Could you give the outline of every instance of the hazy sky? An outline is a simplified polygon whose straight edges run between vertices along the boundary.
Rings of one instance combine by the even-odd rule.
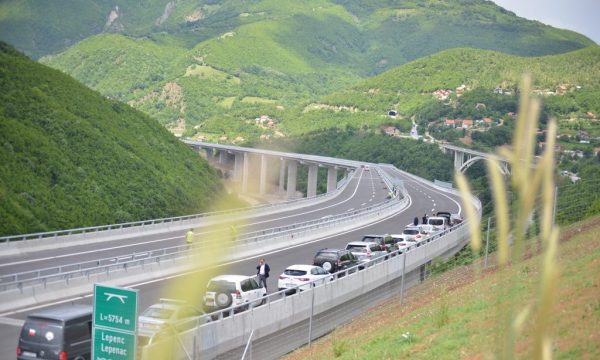
[[[600,0],[492,0],[497,4],[502,7],[513,12],[517,15],[528,19],[537,20],[543,23],[559,28],[572,30],[585,35],[600,45]]]

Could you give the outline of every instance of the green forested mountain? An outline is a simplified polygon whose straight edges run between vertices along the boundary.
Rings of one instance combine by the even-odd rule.
[[[516,95],[519,83],[524,73],[529,73],[533,80],[534,91],[546,97],[545,104],[552,115],[567,115],[571,112],[600,112],[600,100],[596,97],[600,92],[600,46],[594,46],[564,54],[538,57],[524,57],[477,49],[450,49],[419,59],[358,83],[351,87],[321,98],[317,104],[295,109],[296,114],[289,114],[290,119],[284,122],[291,133],[304,133],[328,127],[343,128],[348,125],[359,127],[365,125],[375,125],[397,121],[386,116],[389,110],[395,110],[409,123],[414,114],[417,120],[434,120],[439,116],[450,113],[464,102],[474,110],[476,103],[511,102],[515,105],[508,111],[516,111]],[[454,92],[446,101],[436,98],[432,92],[445,89]],[[458,102],[455,94],[456,88],[465,85],[465,94]],[[495,88],[503,89],[504,95],[493,95]],[[478,118],[486,116],[482,111]],[[561,94],[561,86],[566,90]]]
[[[89,10],[100,7],[105,15],[101,22],[110,21],[102,30],[60,53],[43,57],[42,62],[66,72],[107,96],[124,101],[154,117],[178,134],[201,135],[210,140],[225,138],[230,142],[240,135],[245,141],[258,139],[262,135],[275,136],[295,131],[291,119],[297,118],[297,110],[289,111],[300,103],[308,104],[321,97],[398,66],[445,49],[460,47],[488,49],[523,56],[535,56],[562,53],[593,45],[592,41],[578,34],[520,18],[488,1],[480,0],[356,0],[270,0],[180,1],[108,2],[96,0]],[[256,127],[253,119],[266,114],[275,120],[272,127]],[[39,28],[38,23],[23,15],[28,28]],[[36,9],[45,6],[33,1],[20,1]],[[312,120],[314,127],[328,127],[316,120]],[[18,30],[2,32],[5,39]],[[17,11],[12,1],[3,6]],[[69,17],[69,23],[80,21]]]
[[[0,235],[6,235],[96,225],[195,213],[207,209],[209,204],[221,191],[220,182],[214,171],[197,155],[151,118],[118,101],[110,100],[58,71],[32,61],[0,41],[0,167]]]

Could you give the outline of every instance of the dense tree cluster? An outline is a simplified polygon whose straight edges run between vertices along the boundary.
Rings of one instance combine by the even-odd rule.
[[[107,99],[60,72],[31,61],[4,43],[0,44],[0,178],[0,236],[98,225],[197,213],[207,209],[209,205],[221,191],[220,181],[216,173],[196,154],[167,131],[154,120],[122,103]]]

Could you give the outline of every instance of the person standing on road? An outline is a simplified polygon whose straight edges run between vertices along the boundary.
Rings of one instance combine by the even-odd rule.
[[[256,266],[257,271],[257,275],[259,282],[259,286],[264,287],[266,291],[267,289],[267,281],[266,281],[269,276],[270,268],[268,264],[266,263],[264,258],[261,258],[257,267]]]
[[[186,234],[186,243],[188,246],[189,248],[192,244],[194,239],[194,234],[192,230],[193,229],[189,229],[189,230]]]
[[[426,214],[424,214],[422,218],[422,224],[427,224],[427,220],[428,218]]]

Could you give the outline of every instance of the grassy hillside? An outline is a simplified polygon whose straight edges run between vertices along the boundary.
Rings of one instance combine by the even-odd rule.
[[[581,105],[580,111],[596,111],[600,105],[600,101],[590,101],[600,88],[600,46],[595,46],[564,54],[539,57],[523,57],[477,49],[450,49],[406,64],[366,80],[352,87],[322,98],[319,102],[319,107],[306,106],[290,116],[290,120],[286,120],[285,125],[297,132],[315,131],[315,119],[336,117],[336,126],[343,127],[347,124],[358,126],[392,122],[386,115],[388,110],[395,109],[406,119],[429,107],[435,108],[449,102],[435,99],[431,92],[440,89],[448,89],[453,91],[463,84],[467,86],[467,91],[480,89],[485,91],[472,96],[468,94],[462,101],[483,102],[490,97],[496,87],[511,90],[514,97],[518,88],[517,84],[523,73],[530,73],[534,81],[534,89],[541,93],[545,91],[556,91],[560,85],[567,85],[571,91],[564,96],[558,96],[547,98],[554,111],[560,113],[560,106],[553,106],[564,98]],[[337,111],[340,107],[351,108],[355,111]],[[580,86],[578,95],[574,95],[576,86]],[[500,99],[509,99],[506,95],[500,95]]]
[[[6,235],[173,216],[205,211],[222,189],[214,170],[154,120],[120,102],[109,100],[58,71],[32,61],[5,44],[0,42],[0,205],[0,235]]]
[[[233,141],[241,135],[241,141],[257,140],[261,135],[270,136],[301,131],[293,122],[303,113],[298,104],[307,104],[368,77],[449,48],[466,47],[497,50],[504,53],[531,56],[562,53],[593,45],[592,41],[576,33],[557,29],[520,18],[488,1],[386,1],[364,0],[360,1],[322,0],[201,1],[181,0],[168,5],[154,1],[144,4],[147,8],[134,10],[134,5],[122,6],[122,13],[110,27],[112,34],[103,33],[87,39],[61,53],[43,58],[42,62],[68,73],[103,94],[125,101],[156,118],[178,134],[203,136],[209,140]],[[338,121],[338,115],[324,116],[310,116],[311,129],[327,128]],[[266,129],[256,128],[252,121],[260,115],[268,115],[276,120],[277,126]],[[379,119],[361,113],[359,123],[376,124]]]
[[[482,271],[480,262],[470,266],[460,266],[448,272],[434,277],[410,290],[403,306],[397,297],[367,312],[333,333],[314,342],[311,348],[303,348],[285,357],[286,360],[335,358],[340,359],[478,359],[499,357],[503,350],[501,341],[502,321],[507,315],[498,310],[512,300],[521,304],[534,303],[541,284],[533,280],[540,271],[542,260],[539,256],[533,256],[522,263],[499,270],[492,268]],[[597,345],[600,338],[600,301],[597,296],[600,282],[600,237],[596,236],[600,228],[600,218],[596,217],[582,223],[575,224],[564,230],[559,251],[560,278],[551,321],[552,337],[552,359],[594,359],[600,357],[600,349]],[[528,359],[533,357],[531,350],[535,331],[527,331],[533,327],[531,319],[520,325],[525,328],[516,339],[517,347],[515,358]],[[509,292],[501,288],[508,282],[514,284]]]

